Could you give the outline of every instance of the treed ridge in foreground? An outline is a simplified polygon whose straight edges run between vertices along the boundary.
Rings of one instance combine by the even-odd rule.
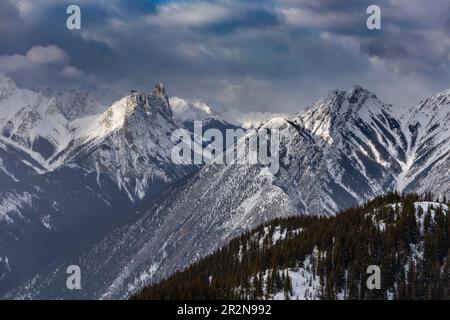
[[[334,217],[312,217],[304,216],[274,220],[234,239],[226,246],[182,271],[176,273],[159,283],[144,289],[132,298],[137,299],[350,299],[450,299],[450,241],[449,237],[450,221],[448,214],[449,204],[446,199],[435,200],[432,195],[400,195],[395,192],[375,199],[360,207],[347,209]],[[378,265],[381,270],[381,289],[369,290],[366,285],[367,277],[367,267],[371,265]]]

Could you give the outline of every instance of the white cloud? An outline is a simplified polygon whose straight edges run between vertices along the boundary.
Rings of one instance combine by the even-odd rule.
[[[7,73],[11,72],[24,71],[44,65],[57,64],[65,64],[68,60],[68,56],[66,52],[62,49],[55,45],[49,45],[47,46],[35,46],[31,48],[23,55],[19,54],[7,55],[0,55],[0,71]]]
[[[172,93],[185,97],[197,97],[214,106],[231,107],[243,112],[255,111],[294,112],[335,88],[346,89],[357,83],[372,90],[389,102],[414,103],[425,94],[431,94],[448,85],[450,20],[448,14],[450,7],[448,0],[435,0],[432,7],[419,0],[381,0],[382,14],[382,32],[367,32],[365,21],[367,16],[363,2],[353,0],[340,4],[330,0],[283,0],[263,1],[219,0],[167,1],[155,3],[93,0],[77,0],[83,10],[96,14],[89,19],[89,27],[77,32],[61,32],[64,27],[65,5],[71,0],[7,0],[0,3],[0,35],[3,50],[0,50],[0,69],[24,86],[49,85],[72,85],[78,82],[89,81],[115,87],[124,92],[131,88],[146,89],[153,82],[165,82]],[[37,47],[29,51],[11,51],[28,44],[25,50],[37,44],[47,43],[51,39],[62,48],[70,48],[70,55],[77,58],[77,63],[72,63],[56,50],[50,50]],[[406,94],[401,90],[392,90],[401,83],[415,88]],[[54,19],[57,11],[62,13],[61,19]],[[4,6],[10,1],[17,6]],[[75,38],[79,46],[71,45]]]
[[[7,0],[17,9],[21,17],[27,19],[33,19],[37,18],[42,15],[50,8],[56,4],[64,6],[68,6],[72,4],[76,4],[81,6],[90,4],[93,0],[79,0],[75,1],[71,0],[14,0]],[[65,10],[61,12],[63,15],[66,14]]]
[[[61,72],[64,77],[74,79],[80,79],[84,77],[84,73],[80,70],[72,66],[65,66]]]
[[[297,27],[306,27],[322,29],[330,29],[347,26],[355,26],[360,21],[366,21],[357,16],[351,11],[347,12],[321,11],[314,10],[310,8],[295,7],[279,8],[279,12],[283,17],[287,25]],[[360,14],[364,17],[364,11]],[[364,27],[365,27],[365,24],[360,24]]]
[[[203,1],[193,1],[195,2],[172,3],[159,6],[156,14],[147,16],[147,20],[150,24],[154,24],[162,26],[176,26],[187,27],[207,25],[213,23],[217,23],[225,20],[233,16],[233,10],[229,7],[220,4]]]
[[[269,120],[275,117],[287,117],[290,115],[286,113],[257,112],[250,112],[248,113],[241,113],[236,115],[236,122],[237,122],[243,127],[247,129],[252,128],[256,128],[263,124]]]
[[[68,56],[64,50],[55,45],[50,45],[46,46],[35,46],[28,50],[26,56],[30,61],[37,64],[56,63],[62,63],[68,60]]]

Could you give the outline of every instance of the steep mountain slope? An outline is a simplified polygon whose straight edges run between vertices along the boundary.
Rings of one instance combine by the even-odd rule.
[[[139,292],[134,298],[141,299],[349,299],[448,299],[450,295],[449,205],[431,201],[414,195],[402,197],[391,194],[376,199],[361,207],[350,209],[329,218],[296,217],[271,221],[234,239],[225,247],[163,281]],[[366,272],[370,265],[377,265],[381,271],[380,289],[369,290],[365,282],[373,272]]]
[[[402,187],[400,191],[414,189],[414,181],[420,184],[421,190],[433,191],[449,197],[448,162],[450,147],[447,134],[449,126],[447,105],[441,103],[442,99],[431,99],[426,105],[433,108],[441,105],[442,115],[421,120],[422,108],[398,110],[379,101],[374,94],[359,87],[355,87],[348,91],[334,91],[296,116],[274,118],[260,127],[250,131],[236,143],[239,147],[245,144],[248,139],[261,133],[263,129],[278,130],[280,134],[279,170],[274,172],[268,165],[252,164],[206,165],[184,183],[174,187],[161,200],[148,204],[133,221],[108,233],[97,243],[70,258],[54,264],[35,277],[25,286],[11,293],[8,297],[121,298],[128,296],[142,286],[159,280],[184,267],[224,245],[233,237],[244,231],[275,218],[296,215],[334,215],[338,210],[354,206],[383,193]],[[65,268],[74,260],[78,261],[88,285],[80,292],[64,290]],[[441,170],[441,175],[423,176],[410,182],[409,177],[428,169],[430,161],[420,161],[423,151],[419,150],[418,144],[428,149],[427,159],[440,159],[430,170]],[[439,124],[440,136],[436,136],[428,127],[431,123]],[[442,180],[436,184],[433,176]],[[235,145],[226,151],[234,151]]]
[[[49,157],[66,146],[70,138],[68,121],[59,110],[55,99],[47,97],[43,94],[25,89],[19,89],[12,80],[0,74],[0,135],[5,138],[9,139],[27,150],[33,151],[39,154],[38,161],[44,163]]]
[[[114,181],[120,189],[124,189],[132,201],[143,198],[147,195],[161,191],[165,185],[180,178],[195,169],[194,166],[179,166],[174,164],[171,159],[171,150],[174,144],[171,139],[172,133],[179,127],[173,118],[173,114],[163,85],[158,84],[151,94],[145,94],[133,91],[126,97],[114,103],[105,113],[75,120],[73,124],[76,137],[67,148],[51,159],[50,163],[53,165],[61,163],[74,163],[87,170],[95,170],[99,184],[101,185],[101,177],[105,176]]]
[[[399,187],[403,186],[406,191],[416,190],[421,192],[429,190],[439,194],[446,194],[448,198],[450,194],[449,178],[450,174],[450,89],[440,93],[426,99],[413,109],[404,117],[408,120],[406,123],[411,134],[411,139],[408,157],[404,174],[400,176],[399,183]]]
[[[2,276],[0,294],[5,292],[53,261],[67,254],[68,248],[75,251],[91,242],[106,230],[121,224],[130,219],[144,198],[157,199],[168,185],[183,178],[198,168],[192,165],[177,166],[170,160],[170,151],[175,144],[171,140],[171,134],[178,127],[174,120],[163,85],[159,85],[149,94],[133,92],[115,103],[104,113],[76,119],[70,122],[58,113],[57,119],[65,119],[68,139],[64,146],[50,127],[46,129],[52,134],[43,137],[41,128],[32,124],[24,136],[31,141],[34,133],[39,131],[39,137],[51,142],[57,152],[46,160],[30,150],[25,138],[13,140],[11,136],[0,140],[1,171],[0,178],[6,182],[0,186],[0,257],[7,257],[10,270],[7,276]],[[17,95],[28,99],[41,97],[34,93],[15,88],[7,94],[13,102],[12,96]],[[14,105],[2,104],[13,109]]]
[[[0,137],[0,189],[4,190],[10,187],[12,182],[18,182],[31,175],[37,174],[45,172],[46,168],[41,165],[42,164],[34,159],[40,156],[34,152],[34,157],[30,156],[30,151],[23,148],[10,140]]]

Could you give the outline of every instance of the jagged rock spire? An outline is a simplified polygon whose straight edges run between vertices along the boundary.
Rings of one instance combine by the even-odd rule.
[[[161,83],[157,83],[159,84],[156,84],[154,89],[153,90],[153,94],[164,97],[166,96],[165,89],[164,85]]]

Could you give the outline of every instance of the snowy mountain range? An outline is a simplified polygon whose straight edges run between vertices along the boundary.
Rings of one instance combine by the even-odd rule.
[[[294,116],[276,117],[247,132],[247,137],[265,128],[280,131],[280,170],[274,174],[263,165],[176,165],[170,160],[171,133],[179,127],[189,128],[194,119],[222,129],[237,128],[217,116],[211,109],[168,98],[163,85],[158,85],[149,93],[132,92],[107,107],[84,93],[67,106],[65,94],[56,95],[17,88],[11,80],[1,77],[0,85],[0,297],[13,298],[125,298],[146,284],[157,281],[220,247],[237,234],[277,217],[297,215],[332,215],[342,209],[357,205],[390,190],[425,192],[430,191],[450,198],[450,90],[435,95],[410,108],[398,108],[381,102],[373,93],[356,86],[347,91],[334,91]],[[83,291],[70,291],[65,287],[66,267],[73,264],[79,265],[83,273]],[[245,136],[237,144],[245,143]]]
[[[126,221],[146,197],[156,197],[167,186],[196,170],[196,166],[176,166],[170,159],[170,151],[174,144],[171,140],[171,133],[180,126],[175,122],[163,85],[159,85],[149,94],[133,92],[112,104],[105,112],[71,120],[66,117],[57,98],[37,92],[17,88],[11,80],[2,77],[1,113],[0,164],[0,255],[8,258],[14,271],[7,277],[3,276],[2,290],[64,254],[74,245],[78,247],[90,241],[103,231]]]

